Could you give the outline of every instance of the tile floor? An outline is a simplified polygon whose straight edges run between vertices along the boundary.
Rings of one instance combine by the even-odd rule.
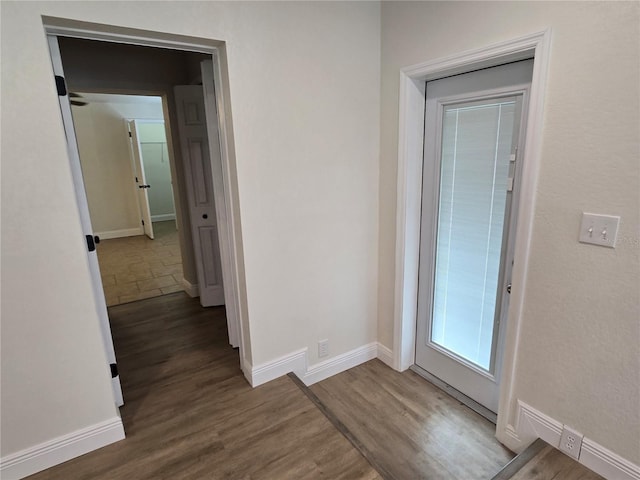
[[[183,290],[182,281],[183,275],[180,248],[174,221],[154,222],[154,241],[143,235],[139,236],[102,240],[97,247],[98,256],[107,306],[111,306],[158,296]]]

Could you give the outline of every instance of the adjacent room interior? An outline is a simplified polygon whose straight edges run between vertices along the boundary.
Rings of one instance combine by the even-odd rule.
[[[107,306],[111,306],[184,290],[182,260],[177,229],[173,186],[161,96],[107,94],[103,93],[72,92],[70,96],[75,129],[91,221],[95,236],[100,239],[97,248],[103,287]],[[144,228],[144,218],[151,218],[151,228]]]

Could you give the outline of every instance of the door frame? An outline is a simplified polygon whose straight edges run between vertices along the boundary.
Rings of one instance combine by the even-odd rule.
[[[220,149],[220,165],[214,166],[213,171],[222,171],[222,191],[214,189],[214,197],[224,205],[225,218],[217,218],[218,222],[226,225],[226,235],[219,238],[220,244],[224,244],[229,256],[229,261],[223,261],[223,275],[226,312],[229,331],[229,340],[232,346],[239,347],[240,366],[247,377],[246,368],[249,364],[245,358],[246,348],[250,347],[244,325],[248,324],[246,300],[242,257],[242,239],[238,203],[234,194],[237,190],[236,183],[232,174],[235,170],[235,151],[233,145],[233,133],[228,93],[227,76],[222,73],[226,67],[226,54],[223,41],[193,37],[85,22],[63,18],[43,16],[43,24],[46,36],[60,36],[116,43],[154,47],[200,53],[212,56],[215,84],[209,87],[215,93]],[[101,287],[101,278],[94,273],[91,281]],[[80,169],[80,165],[70,157],[71,169]],[[78,200],[80,213],[89,207]],[[163,110],[166,106],[166,99],[163,94]]]
[[[414,65],[401,69],[399,87],[399,124],[396,223],[393,368],[401,372],[414,364],[417,317],[423,154],[425,85],[427,81],[533,57],[534,63],[525,136],[527,142],[523,153],[522,180],[520,188],[512,284],[505,341],[497,429],[500,438],[508,444],[517,445],[517,437],[506,438],[500,433],[514,430],[509,417],[513,398],[513,382],[520,331],[520,319],[522,314],[535,207],[536,191],[541,154],[544,98],[552,32],[548,29],[540,32],[439,59]]]

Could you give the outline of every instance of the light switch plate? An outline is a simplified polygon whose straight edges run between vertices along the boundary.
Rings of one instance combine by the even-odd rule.
[[[613,216],[587,213],[583,212],[582,220],[579,235],[579,242],[614,248],[620,219],[620,216]]]

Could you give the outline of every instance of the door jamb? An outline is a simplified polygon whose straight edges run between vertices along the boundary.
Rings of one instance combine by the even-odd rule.
[[[525,136],[526,140],[523,166],[512,278],[513,289],[511,294],[504,352],[497,430],[498,437],[508,445],[517,445],[517,437],[508,433],[514,431],[509,419],[513,394],[513,381],[516,364],[522,314],[535,206],[536,190],[541,153],[544,97],[551,41],[551,30],[547,29],[537,33],[451,56],[403,68],[400,72],[398,158],[396,224],[394,313],[393,368],[402,372],[414,364],[416,330],[423,154],[425,81],[533,57],[534,63]]]
[[[214,70],[214,80],[219,82],[215,87],[216,107],[218,114],[218,129],[220,138],[223,181],[223,195],[228,225],[228,236],[220,240],[228,245],[226,250],[230,253],[229,272],[224,272],[230,280],[227,284],[229,293],[225,290],[225,299],[228,304],[227,311],[230,328],[230,344],[239,346],[240,366],[247,377],[246,367],[251,364],[245,356],[246,348],[251,346],[248,342],[248,335],[243,326],[246,322],[246,299],[243,293],[247,290],[241,281],[244,277],[243,272],[241,225],[237,213],[238,209],[233,193],[237,190],[230,174],[235,171],[234,162],[231,116],[229,105],[224,93],[229,91],[223,74],[224,52],[220,52],[225,43],[220,41],[98,24],[84,22],[60,18],[43,16],[43,23],[46,35],[61,36],[133,45],[147,46],[202,53],[212,56]]]

